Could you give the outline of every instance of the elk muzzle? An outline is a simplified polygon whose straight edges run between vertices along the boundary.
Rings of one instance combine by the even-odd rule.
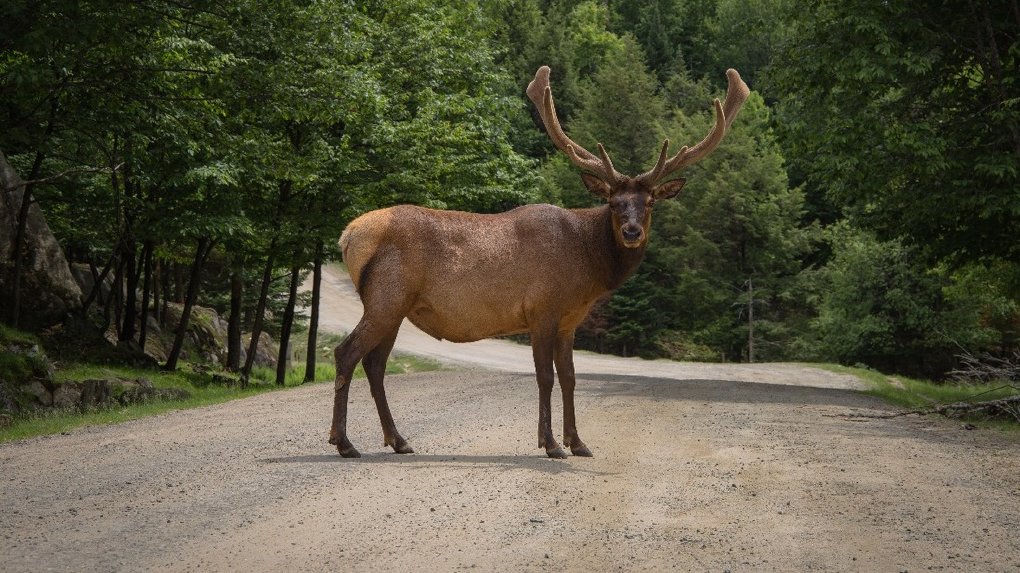
[[[644,233],[643,229],[640,225],[633,223],[628,223],[621,226],[621,232],[622,242],[625,247],[634,248],[641,246]]]

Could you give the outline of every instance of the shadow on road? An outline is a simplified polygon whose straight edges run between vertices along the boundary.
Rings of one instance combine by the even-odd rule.
[[[858,408],[889,409],[883,402],[858,391],[794,385],[744,382],[725,380],[682,380],[629,375],[578,374],[577,392],[581,395],[588,394],[600,397],[615,396],[629,396],[662,400],[671,400],[703,402],[750,403],[766,403],[800,405],[825,405]]]
[[[523,469],[552,474],[568,473],[601,476],[614,475],[613,473],[591,470],[580,467],[578,463],[584,463],[584,458],[578,458],[579,462],[569,463],[571,458],[564,460],[555,460],[538,456],[494,456],[460,455],[416,454],[405,455],[383,452],[363,453],[361,458],[344,458],[336,454],[307,455],[271,458],[266,458],[258,461],[265,463],[307,464],[314,463],[359,464],[383,464],[413,467],[420,464],[424,468],[470,466],[482,466]]]

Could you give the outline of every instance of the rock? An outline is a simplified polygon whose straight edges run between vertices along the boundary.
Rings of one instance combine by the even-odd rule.
[[[118,402],[123,405],[139,404],[145,402],[179,400],[185,400],[191,397],[191,394],[185,390],[177,388],[153,388],[151,385],[147,387],[139,384],[128,388],[119,396]]]
[[[50,391],[57,386],[54,381],[54,366],[33,337],[16,331],[11,331],[0,334],[0,354],[4,355],[0,363],[0,409],[15,414],[50,404],[52,400]]]
[[[38,204],[33,204],[29,206],[26,226],[25,245],[27,255],[24,259],[21,289],[22,327],[34,329],[52,325],[61,321],[70,312],[81,307],[81,290],[71,273],[70,268],[59,243],[53,235]],[[5,156],[0,154],[0,222],[0,307],[9,308],[12,303],[10,283],[13,277],[13,240],[16,232],[18,215],[24,194],[23,181],[8,162]]]
[[[96,277],[93,276],[91,268],[88,264],[82,263],[71,263],[70,270],[72,276],[78,285],[84,299],[90,295],[95,285],[95,281]],[[100,285],[100,291],[96,299],[107,300],[113,288],[113,272],[108,272],[106,277]]]
[[[33,380],[22,386],[22,392],[31,397],[38,405],[46,407],[53,405],[53,397],[51,393],[43,383],[39,380]]]
[[[277,364],[278,352],[278,347],[267,332],[261,332],[255,358],[253,363],[258,366],[262,366],[271,368],[275,368]],[[242,351],[242,362],[246,359],[247,351],[251,338],[249,333],[245,339]]]
[[[52,404],[54,408],[59,408],[66,409],[77,408],[80,402],[82,394],[82,390],[81,385],[76,382],[66,382],[55,389],[53,393],[53,399]]]
[[[192,309],[188,324],[187,332],[181,358],[193,361],[203,361],[212,363],[225,364],[227,355],[227,323],[218,314],[215,309],[194,305]],[[180,320],[183,308],[181,304],[169,303],[167,309],[167,326],[166,331],[171,340],[176,330]]]
[[[108,406],[113,403],[113,387],[115,383],[104,379],[91,379],[80,382],[81,388],[81,393],[78,406],[83,409]]]
[[[158,368],[159,362],[155,356],[148,352],[142,350],[137,341],[133,340],[127,341],[118,341],[115,348],[116,353],[120,359],[121,363],[133,365],[139,367],[154,369]]]

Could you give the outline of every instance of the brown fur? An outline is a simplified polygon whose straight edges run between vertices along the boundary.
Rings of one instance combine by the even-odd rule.
[[[363,362],[383,428],[384,442],[400,454],[413,451],[396,429],[386,399],[383,378],[386,362],[403,318],[438,339],[465,342],[501,335],[524,333],[530,334],[539,389],[538,441],[550,457],[566,457],[552,433],[550,407],[555,365],[563,397],[564,441],[574,455],[591,456],[576,430],[573,395],[575,384],[572,351],[575,330],[597,299],[619,285],[635,271],[645,252],[654,202],[675,196],[684,184],[682,178],[664,182],[676,166],[700,159],[717,145],[746,95],[746,88],[732,69],[730,93],[736,93],[740,101],[728,96],[725,108],[716,100],[717,125],[691,156],[684,147],[673,159],[666,161],[667,141],[654,170],[633,179],[617,172],[600,144],[600,159],[573,143],[558,126],[548,84],[549,68],[541,68],[528,92],[540,109],[554,143],[580,167],[596,174],[582,174],[585,185],[609,204],[592,209],[568,210],[548,205],[527,205],[502,214],[488,215],[435,210],[406,205],[369,212],[350,223],[339,240],[351,277],[364,305],[364,316],[335,352],[337,373],[330,440],[346,458],[360,455],[345,435],[350,376],[358,362]]]
[[[537,320],[552,320],[570,331],[582,321],[591,305],[633,271],[642,254],[616,246],[608,219],[608,206],[585,210],[566,210],[548,205],[528,205],[497,216],[435,210],[405,205],[368,213],[352,222],[342,235],[341,246],[350,273],[359,292],[402,294],[386,297],[388,320],[407,317],[418,328],[437,338],[463,343],[499,335],[528,333]],[[610,262],[625,259],[634,263],[627,269],[610,268]],[[363,276],[370,265],[371,276]]]

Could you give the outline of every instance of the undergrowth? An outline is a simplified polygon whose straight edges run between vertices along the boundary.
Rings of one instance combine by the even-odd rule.
[[[865,381],[870,386],[866,393],[894,405],[910,410],[927,410],[941,406],[960,403],[970,404],[1008,398],[1020,395],[1020,388],[1005,382],[992,382],[976,384],[963,384],[952,382],[938,383],[899,376],[889,376],[875,370],[827,364],[815,366],[839,373],[851,374]],[[962,418],[972,422],[1000,422],[1020,432],[1020,411],[1011,414],[993,418],[980,414],[962,416]]]
[[[249,384],[245,389],[236,383],[223,383],[232,379],[230,374],[200,366],[184,363],[177,372],[165,372],[144,368],[102,364],[69,364],[58,369],[54,378],[59,382],[79,380],[116,378],[129,380],[148,379],[155,388],[176,388],[185,390],[191,395],[188,399],[146,402],[141,404],[121,405],[84,411],[40,409],[15,417],[7,426],[0,429],[0,442],[65,432],[85,426],[119,423],[176,410],[202,407],[269,392],[279,391],[301,386],[304,376],[304,366],[288,369],[284,386],[275,385],[275,368],[255,367]],[[441,367],[437,362],[412,356],[395,355],[388,361],[387,374],[400,374],[436,370]],[[335,374],[333,365],[320,363],[316,365],[315,383],[333,381]],[[360,366],[353,377],[365,377]]]

